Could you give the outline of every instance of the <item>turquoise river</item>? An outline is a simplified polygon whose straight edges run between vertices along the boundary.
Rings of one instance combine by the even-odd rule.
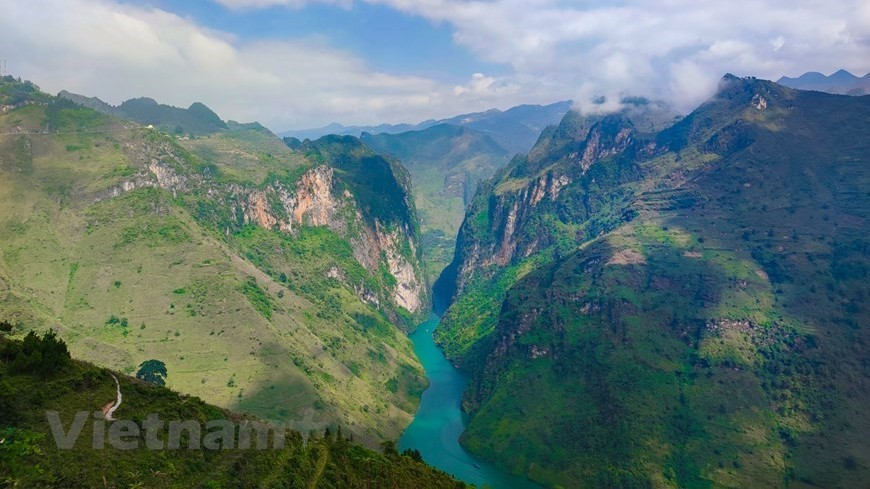
[[[449,362],[434,341],[433,334],[440,317],[433,313],[429,320],[421,324],[410,337],[430,384],[427,390],[423,393],[420,405],[414,419],[399,441],[400,450],[411,448],[419,450],[427,463],[477,487],[487,486],[496,489],[522,489],[539,487],[527,479],[514,476],[474,457],[460,445],[459,438],[467,426],[467,416],[461,409],[462,394],[467,384],[466,377]]]

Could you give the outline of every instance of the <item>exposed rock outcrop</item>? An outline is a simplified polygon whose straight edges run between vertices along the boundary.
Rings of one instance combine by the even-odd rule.
[[[542,215],[541,207],[547,207],[544,213],[562,215],[567,219],[576,219],[576,214],[589,215],[591,205],[583,200],[578,201],[577,189],[595,184],[595,175],[586,175],[597,162],[635,151],[635,132],[632,123],[622,116],[604,117],[587,130],[583,127],[570,131],[564,130],[564,139],[584,134],[580,141],[561,140],[558,132],[549,138],[542,137],[540,145],[556,149],[558,157],[544,156],[542,150],[534,149],[528,158],[517,160],[505,173],[482,187],[460,231],[454,265],[457,271],[456,290],[458,295],[475,274],[493,265],[504,267],[553,245],[557,238],[550,227],[535,225],[535,220]],[[569,125],[584,126],[574,121],[578,117],[574,113],[560,127]],[[569,199],[563,199],[563,193],[570,186],[574,193]],[[537,173],[533,177],[523,176],[533,171]],[[534,231],[530,230],[529,225],[536,226]],[[571,214],[565,212],[566,206]]]
[[[260,187],[235,183],[220,183],[200,174],[191,172],[177,149],[168,144],[133,144],[125,148],[130,161],[139,171],[114,187],[97,195],[95,201],[116,197],[139,188],[158,188],[169,191],[175,196],[194,191],[203,193],[215,201],[218,207],[231,210],[233,225],[252,225],[291,234],[300,226],[326,226],[351,242],[355,258],[368,271],[379,274],[382,264],[395,279],[388,298],[393,304],[415,314],[422,311],[426,303],[426,291],[422,268],[416,261],[418,245],[414,227],[409,224],[383,223],[380,218],[366,219],[363,207],[347,186],[337,180],[334,168],[327,164],[316,165],[303,173],[290,189],[276,180]],[[361,286],[344,282],[366,303],[381,306],[381,300],[376,293]],[[405,195],[403,202],[406,206],[409,200]]]

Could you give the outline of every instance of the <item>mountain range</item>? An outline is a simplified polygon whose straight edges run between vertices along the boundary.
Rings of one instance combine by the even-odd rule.
[[[179,135],[201,136],[228,129],[227,124],[212,110],[200,102],[193,103],[189,108],[185,109],[159,103],[152,99],[146,97],[130,99],[117,106],[113,106],[95,97],[87,97],[62,90],[56,97],[69,100],[77,104],[105,114],[137,122],[139,124],[156,126],[166,131]]]
[[[782,85],[792,88],[804,90],[813,90],[836,94],[860,96],[870,93],[870,73],[866,74],[860,78],[845,70],[841,69],[836,72],[828,76],[822,74],[817,72],[808,72],[796,78],[791,78],[783,76],[776,82]]]
[[[841,70],[830,77],[811,73],[780,83],[726,74],[713,97],[683,117],[662,103],[628,96],[616,113],[579,113],[570,102],[482,112],[414,125],[326,128],[277,136],[258,124],[226,121],[199,102],[183,109],[140,98],[116,106],[67,92],[52,97],[30,82],[0,78],[0,432],[0,485],[139,486],[380,487],[463,487],[462,483],[421,463],[419,452],[398,453],[393,442],[412,419],[428,381],[407,334],[442,301],[448,306],[433,335],[443,351],[470,381],[461,401],[469,422],[460,442],[476,457],[547,487],[692,488],[745,487],[863,487],[870,478],[868,325],[868,260],[870,95],[858,95],[862,80]],[[279,427],[302,419],[328,431],[306,443],[292,430],[290,449],[267,453],[56,450],[42,411],[94,410],[114,396],[123,389],[126,413],[138,420],[151,411],[188,419],[270,420]]]
[[[310,413],[316,421],[339,422],[360,441],[375,447],[381,440],[396,438],[412,417],[427,381],[405,332],[429,312],[429,298],[420,253],[420,236],[408,172],[396,160],[378,155],[353,137],[326,137],[294,151],[260,125],[229,124],[206,137],[173,134],[99,112],[7,77],[0,83],[0,104],[8,107],[0,117],[0,230],[0,319],[15,325],[15,332],[55,328],[76,357],[131,375],[149,359],[163,363],[169,371],[166,386],[220,406],[280,422]]]
[[[279,136],[292,137],[302,140],[316,138],[329,134],[361,136],[364,132],[375,135],[382,134],[396,134],[411,131],[420,131],[437,125],[446,124],[466,127],[488,135],[510,154],[527,152],[535,142],[543,129],[559,120],[573,105],[573,101],[562,101],[546,105],[521,105],[506,110],[492,109],[482,112],[464,114],[441,120],[429,120],[416,124],[384,124],[373,126],[345,126],[335,123],[320,128],[281,132]]]

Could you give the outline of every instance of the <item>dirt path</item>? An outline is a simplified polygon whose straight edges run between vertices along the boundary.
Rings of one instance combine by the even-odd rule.
[[[111,421],[115,420],[113,416],[115,412],[122,403],[122,395],[119,382],[116,376],[113,373],[112,376],[115,382],[117,391],[117,397],[115,401],[108,404],[101,409],[105,415],[105,419]]]

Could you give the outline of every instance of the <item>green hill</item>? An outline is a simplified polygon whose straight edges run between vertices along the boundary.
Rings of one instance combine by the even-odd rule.
[[[460,488],[466,485],[422,463],[410,452],[400,454],[386,444],[383,455],[353,443],[342,428],[319,429],[310,434],[271,426],[272,433],[261,446],[255,431],[249,449],[243,449],[242,425],[258,421],[208,404],[195,397],[181,395],[167,389],[105,370],[84,362],[73,361],[47,337],[28,337],[24,343],[3,338],[0,332],[0,487],[137,487],[220,488],[224,487],[293,488],[328,487],[332,488],[407,487]],[[50,425],[51,412],[55,412],[65,434],[73,434],[73,420],[79,411],[89,415],[70,448],[60,448]],[[170,447],[173,439],[169,427],[173,421],[190,421],[201,428],[201,438],[185,431],[176,449],[148,449],[155,446]],[[115,375],[124,398],[110,421],[95,418],[92,413],[116,398]],[[225,422],[233,429],[227,437],[213,439],[215,445],[208,445],[209,433],[219,432],[211,423]],[[26,351],[25,358],[41,352],[53,352],[51,361],[28,365],[19,360]],[[112,438],[114,429],[119,433],[133,425],[140,435]],[[284,447],[275,447],[276,432],[285,434]],[[120,449],[115,440],[131,445]],[[187,449],[198,442],[201,449]],[[234,449],[219,449],[231,445]]]
[[[862,434],[870,430],[868,368],[862,346],[868,342],[867,259],[869,98],[796,91],[765,81],[728,75],[714,98],[668,129],[648,134],[620,114],[588,123],[566,116],[561,133],[540,140],[529,156],[516,159],[479,190],[463,223],[453,266],[458,294],[436,334],[449,355],[473,377],[464,402],[472,417],[462,442],[474,453],[547,484],[568,487],[860,487],[870,476],[870,451]]]
[[[228,129],[228,125],[212,110],[200,102],[195,102],[187,109],[161,104],[150,98],[145,97],[130,99],[117,106],[113,106],[95,97],[87,97],[64,90],[58,94],[58,98],[69,100],[77,104],[105,114],[132,121],[144,125],[153,125],[163,130],[177,135],[194,136],[200,136],[216,133]]]
[[[428,309],[415,213],[405,170],[370,151],[357,160],[362,147],[355,139],[330,144],[330,158],[294,151],[259,125],[229,124],[227,130],[207,137],[177,138],[43,94],[30,84],[7,77],[0,85],[0,104],[12,108],[0,115],[0,279],[0,318],[15,325],[17,333],[54,327],[76,357],[132,375],[147,360],[159,360],[168,366],[167,386],[219,406],[282,422],[312,411],[316,421],[340,425],[370,446],[397,436],[410,420],[425,384],[422,369],[404,332]]]

